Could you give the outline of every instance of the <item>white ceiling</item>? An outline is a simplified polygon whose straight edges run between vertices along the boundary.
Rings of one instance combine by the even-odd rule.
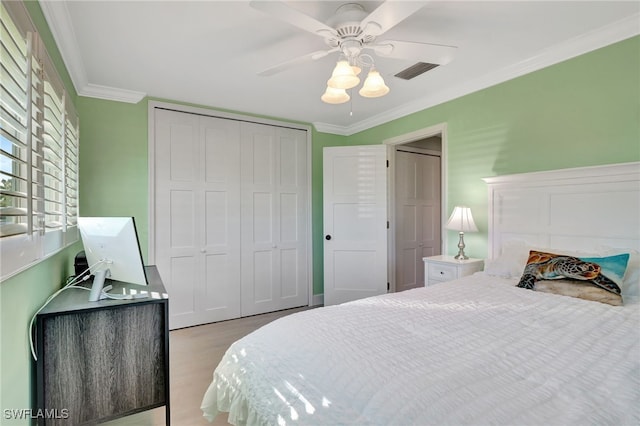
[[[312,123],[321,131],[347,135],[630,37],[640,33],[640,1],[584,1],[426,1],[423,8],[378,38],[458,46],[456,58],[451,62],[407,82],[392,76],[415,62],[373,56],[377,66],[391,90],[387,96],[373,99],[362,98],[354,91],[351,102],[340,105],[327,105],[319,99],[338,57],[336,53],[269,77],[257,76],[258,72],[277,64],[326,47],[322,38],[254,9],[245,1],[39,1],[79,95],[137,103],[145,95],[243,112]],[[343,2],[325,1],[285,2],[324,23]],[[360,2],[368,12],[373,11],[381,1]]]

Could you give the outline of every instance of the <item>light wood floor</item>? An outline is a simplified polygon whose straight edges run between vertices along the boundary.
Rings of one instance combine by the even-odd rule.
[[[213,371],[230,345],[235,341],[263,325],[276,319],[309,308],[305,307],[210,324],[171,331],[170,336],[170,377],[171,399],[171,422],[175,426],[210,425],[219,426],[228,425],[226,415],[219,415],[212,424],[202,417],[200,406],[203,396],[211,381]],[[165,425],[165,409],[163,407],[104,423],[109,426],[158,426]]]

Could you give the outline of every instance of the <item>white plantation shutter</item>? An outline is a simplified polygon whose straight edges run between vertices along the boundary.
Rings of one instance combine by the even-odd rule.
[[[0,280],[17,272],[77,240],[78,170],[78,118],[52,62],[39,38],[22,2],[3,2],[0,6],[1,51],[0,102]]]
[[[68,100],[67,101],[65,131],[65,218],[64,220],[67,244],[78,239],[77,223],[78,209],[79,173],[79,120]]]
[[[31,229],[29,222],[29,178],[30,144],[28,127],[30,111],[29,80],[30,65],[28,60],[31,43],[29,34],[21,34],[8,17],[8,13],[2,5],[1,15],[0,36],[1,49],[0,58],[2,72],[0,76],[1,95],[0,102],[0,236],[25,234]]]
[[[65,143],[64,126],[65,122],[64,101],[64,91],[52,83],[53,78],[45,65],[44,80],[43,125],[42,168],[43,172],[42,187],[42,209],[40,209],[40,223],[44,230],[43,251],[47,254],[61,247],[65,204],[64,196],[65,162]]]

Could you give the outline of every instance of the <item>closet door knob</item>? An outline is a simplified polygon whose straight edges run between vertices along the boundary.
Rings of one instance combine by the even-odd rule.
[[[331,238],[331,235],[326,235],[325,238],[327,240],[331,240],[332,236]]]

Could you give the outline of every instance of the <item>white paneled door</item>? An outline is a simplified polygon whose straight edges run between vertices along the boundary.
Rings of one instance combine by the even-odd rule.
[[[300,306],[308,304],[307,238],[306,233],[308,216],[299,214],[304,211],[307,201],[306,132],[298,130],[244,122],[241,129],[242,233],[242,316],[251,315]]]
[[[155,153],[156,161],[155,174],[156,264],[171,297],[170,326],[176,328],[240,317],[240,209],[239,195],[240,183],[240,155],[239,122],[164,110],[156,110]]]
[[[324,299],[325,305],[337,304],[361,298],[385,293],[387,289],[387,177],[386,145],[369,145],[368,146],[326,147],[323,152],[323,207],[324,229]]]
[[[441,238],[440,223],[441,199],[440,156],[409,152],[396,151],[395,159],[396,229],[396,291],[402,291],[412,288],[424,286],[424,266],[422,258],[440,254]]]
[[[170,325],[172,329],[229,319],[308,304],[308,232],[306,130],[290,129],[154,108],[155,262],[170,294]]]

